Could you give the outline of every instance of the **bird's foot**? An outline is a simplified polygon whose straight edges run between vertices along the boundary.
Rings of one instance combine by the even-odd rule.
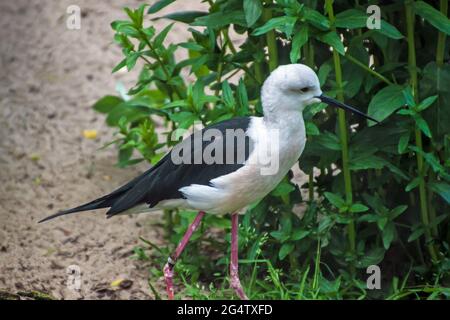
[[[231,286],[234,290],[235,292],[241,300],[249,300],[243,289],[238,276],[236,274],[235,276],[231,276]]]
[[[249,300],[245,293],[240,282],[238,268],[239,264],[238,257],[238,214],[234,213],[236,214],[232,214],[232,218],[231,241],[231,253],[230,270],[231,286],[234,290],[241,300]]]
[[[174,294],[173,281],[172,281],[174,273],[173,270],[173,265],[169,262],[168,261],[164,267],[163,271],[166,284],[166,290],[168,297],[169,300],[173,300],[174,298]]]

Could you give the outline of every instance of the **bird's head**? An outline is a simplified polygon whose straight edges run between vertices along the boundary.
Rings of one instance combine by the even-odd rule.
[[[373,121],[379,122],[372,118],[352,107],[327,96],[323,95],[317,75],[310,67],[302,64],[289,64],[280,66],[273,71],[263,84],[261,95],[263,104],[264,112],[302,111],[308,105],[312,103],[323,102],[333,106],[348,110]]]

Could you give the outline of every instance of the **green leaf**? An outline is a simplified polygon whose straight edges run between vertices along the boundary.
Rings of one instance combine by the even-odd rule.
[[[284,232],[280,231],[273,231],[269,234],[274,238],[283,243],[284,242],[289,239],[289,234],[285,234]]]
[[[289,242],[287,242],[282,245],[279,252],[279,259],[282,260],[292,252],[294,248],[295,247],[293,243]]]
[[[119,150],[118,163],[117,165],[121,168],[125,167],[130,159],[132,155],[133,151],[133,147],[128,147],[126,148],[122,148]]]
[[[160,1],[156,1],[153,5],[151,5],[147,12],[149,14],[153,14],[159,11],[170,4],[174,2],[176,0],[158,0]]]
[[[413,116],[417,113],[413,110],[411,109],[402,109],[398,111],[397,114],[407,116]]]
[[[192,89],[192,96],[193,104],[195,108],[195,109],[198,113],[202,108],[204,103],[204,98],[203,100],[204,94],[204,86],[202,82],[201,81],[197,81],[194,85]]]
[[[142,29],[143,33],[147,36],[148,39],[151,39],[154,35],[156,31],[156,29],[152,26],[148,26],[150,27],[144,28]]]
[[[325,84],[329,74],[333,69],[333,68],[330,63],[323,63],[320,67],[319,69],[318,76],[321,87],[322,86]]]
[[[137,61],[137,60],[141,55],[141,53],[139,52],[134,52],[127,56],[126,61],[126,66],[128,70],[129,71],[133,69]]]
[[[321,219],[320,220],[318,230],[319,233],[323,233],[324,231],[328,231],[330,226],[333,224],[333,220],[328,216],[325,216]]]
[[[223,100],[225,104],[228,108],[233,109],[235,105],[235,100],[233,94],[233,92],[227,80],[225,80],[222,84],[222,92]]]
[[[124,59],[112,69],[112,73],[114,73],[126,66],[127,60],[126,58]]]
[[[330,28],[330,24],[328,19],[318,11],[305,7],[304,10],[304,17],[306,21],[315,27],[323,31],[329,30]]]
[[[417,106],[416,105],[414,98],[412,94],[412,90],[410,86],[408,86],[403,89],[402,93],[405,99],[406,104],[411,107],[413,108]]]
[[[430,5],[422,1],[417,1],[412,3],[415,8],[415,12],[436,28],[445,34],[450,35],[450,22],[448,18],[443,14]]]
[[[263,6],[260,0],[244,0],[244,4],[243,5],[247,26],[250,27],[254,25],[254,23],[258,20],[262,13]]]
[[[358,213],[368,211],[369,209],[368,207],[362,204],[359,204],[357,203],[352,205],[351,206],[349,210],[349,211],[353,213]]]
[[[126,20],[116,20],[111,23],[111,28],[116,31],[120,30],[118,29],[125,26],[133,26],[133,22]]]
[[[340,141],[338,136],[332,133],[328,132],[324,132],[315,138],[315,142],[325,147],[326,148],[337,151],[341,151],[341,146]]]
[[[206,49],[202,46],[194,42],[190,41],[191,42],[187,42],[178,44],[178,46],[183,47],[181,48],[186,48],[186,49],[198,52],[205,50]]]
[[[418,228],[414,230],[408,238],[407,241],[410,242],[411,242],[417,239],[425,233],[425,228],[421,226],[421,227]]]
[[[410,132],[407,132],[401,136],[399,140],[398,147],[398,152],[399,154],[403,154],[405,151],[407,149],[410,138]]]
[[[113,29],[120,33],[124,34],[131,37],[139,39],[141,36],[141,34],[139,32],[130,22],[126,23],[119,21],[114,21],[112,24]]]
[[[111,111],[114,107],[123,102],[124,101],[120,97],[107,95],[108,96],[105,96],[99,100],[93,105],[93,109],[101,113],[107,113]]]
[[[434,183],[430,183],[429,185],[434,192],[438,194],[449,204],[450,204],[450,184],[442,182],[432,182]]]
[[[138,9],[134,11],[135,16],[135,20],[136,26],[138,26],[140,28],[142,27],[143,21],[144,11],[147,4],[143,3],[145,4],[141,4]]]
[[[388,217],[384,215],[382,216],[377,220],[377,224],[380,230],[383,231],[385,227],[389,221]]]
[[[387,22],[383,20],[381,20],[380,26],[381,24],[381,29],[375,29],[373,30],[380,34],[388,37],[394,39],[401,39],[404,37],[399,31],[397,28]]]
[[[344,11],[337,14],[335,18],[335,26],[339,28],[353,29],[366,27],[368,17],[367,14],[362,11],[354,9],[351,9]]]
[[[418,177],[414,178],[405,188],[405,191],[408,192],[412,190],[418,186],[420,182],[420,177]]]
[[[338,52],[342,55],[345,55],[345,51],[344,46],[340,39],[338,35],[335,31],[331,31],[327,33],[317,37],[320,41],[325,43],[329,45]]]
[[[287,37],[290,37],[294,28],[295,23],[298,19],[295,17],[283,16],[281,17],[277,17],[273,18],[268,21],[262,26],[258,28],[255,29],[252,33],[253,36],[259,36],[268,32],[274,29],[278,29],[282,31],[286,34]]]
[[[280,182],[282,183],[277,184],[279,185],[270,193],[274,196],[283,196],[288,194],[294,191],[295,189],[295,188],[292,184],[285,181]]]
[[[170,119],[175,122],[178,123],[180,128],[185,129],[189,128],[198,118],[198,117],[194,114],[190,112],[184,111],[182,112],[170,114]]]
[[[428,125],[424,119],[418,114],[417,113],[414,117],[414,119],[416,123],[419,128],[427,137],[431,138],[432,136],[430,129]]]
[[[374,214],[367,214],[360,216],[358,219],[359,222],[376,222],[378,221],[380,217],[378,215]]]
[[[403,171],[394,165],[389,162],[386,161],[386,165],[391,172],[397,175],[405,180],[408,180],[409,178]]]
[[[272,30],[277,28],[284,27],[287,23],[291,17],[285,16],[281,16],[283,17],[277,17],[273,18],[268,21],[262,26],[255,29],[252,33],[253,36],[258,36],[266,33]]]
[[[307,136],[315,136],[320,135],[320,132],[317,126],[312,122],[308,122],[310,121],[306,122],[306,130]]]
[[[376,169],[380,169],[384,167],[386,165],[387,161],[382,158],[372,154],[365,154],[361,155],[355,155],[357,156],[351,158],[349,163],[350,165],[350,169],[355,171],[359,170]]]
[[[292,241],[296,241],[300,240],[304,238],[310,234],[310,231],[308,230],[304,230],[300,229],[293,232],[290,238]]]
[[[393,112],[406,103],[402,91],[402,87],[398,85],[390,85],[377,92],[369,104],[368,111],[368,115],[378,120],[378,121],[382,121],[392,114]],[[369,120],[369,126],[376,124]]]
[[[134,106],[129,105],[128,102],[124,102],[117,105],[109,112],[107,117],[106,122],[108,126],[117,126],[121,118],[122,119],[126,119],[127,122],[133,122],[142,119],[147,118],[151,111],[144,107]]]
[[[370,265],[376,265],[380,263],[383,259],[384,258],[385,250],[382,248],[377,247],[371,250],[359,259],[358,263],[358,267],[362,268],[366,268]]]
[[[421,112],[422,111],[426,109],[430,106],[437,100],[438,96],[436,95],[428,97],[421,102],[420,103],[417,107],[417,111]]]
[[[383,230],[382,237],[384,247],[386,250],[389,249],[390,246],[394,238],[395,232],[395,227],[393,222],[389,222],[385,227]]]
[[[208,15],[208,12],[200,11],[182,11],[180,12],[176,12],[162,16],[163,17],[158,17],[151,19],[154,21],[161,19],[167,19],[175,21],[180,22],[191,24],[192,23],[198,18]]]
[[[249,105],[247,91],[243,80],[242,77],[239,81],[237,90],[237,94],[239,105],[238,115],[243,116],[247,115],[249,112]]]
[[[302,49],[303,45],[307,43],[308,39],[308,29],[307,25],[300,27],[299,33],[298,31],[294,36],[292,41],[290,55],[290,59],[291,63],[296,63],[300,57],[301,47]]]
[[[444,214],[440,215],[434,219],[429,222],[431,223],[427,226],[430,228],[436,227],[441,223],[448,218],[448,216],[445,212]]]
[[[346,206],[346,204],[344,200],[339,196],[335,194],[329,192],[325,192],[324,194],[327,199],[331,204],[337,208],[341,208]]]
[[[189,103],[187,101],[183,100],[177,100],[173,101],[164,105],[162,108],[164,109],[168,109],[176,107],[188,107],[189,105]]]
[[[393,220],[403,213],[408,207],[407,205],[400,205],[393,209],[389,214],[389,219],[392,220]]]
[[[155,48],[159,48],[163,43],[168,33],[171,29],[173,27],[173,23],[172,23],[167,26],[155,37],[154,42],[154,46]]]
[[[445,168],[441,165],[440,160],[432,153],[427,153],[420,149],[415,146],[409,146],[409,149],[413,150],[415,152],[422,154],[425,160],[431,167],[433,171],[440,174],[445,176],[446,172]]]
[[[223,28],[221,27],[227,26],[231,24],[236,24],[245,27],[247,23],[243,12],[239,10],[233,10],[235,11],[223,12],[217,12],[204,16],[199,17],[195,19],[195,21],[190,25],[197,26],[203,26],[214,29]]]

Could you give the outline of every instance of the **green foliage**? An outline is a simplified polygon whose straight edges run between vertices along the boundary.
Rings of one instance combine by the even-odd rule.
[[[122,49],[124,57],[113,70],[141,68],[141,72],[134,86],[125,94],[102,97],[93,108],[106,116],[106,124],[117,128],[118,164],[124,167],[144,160],[155,164],[165,150],[177,143],[168,139],[178,129],[191,129],[196,122],[206,125],[237,116],[261,115],[260,89],[264,80],[277,65],[293,62],[308,64],[317,71],[324,92],[356,106],[382,122],[379,126],[351,114],[340,115],[323,104],[310,105],[304,112],[308,141],[299,163],[300,169],[311,175],[308,182],[301,186],[293,185],[289,176],[267,197],[247,210],[240,227],[241,278],[249,298],[272,299],[355,299],[372,298],[399,299],[407,297],[432,299],[449,297],[450,269],[449,243],[450,175],[450,72],[447,35],[449,31],[446,0],[441,0],[439,8],[423,1],[395,1],[388,5],[381,5],[381,30],[366,29],[366,6],[350,1],[301,1],[221,0],[211,1],[208,12],[190,11],[158,16],[158,12],[176,0],[162,0],[135,10],[125,9],[129,20],[112,22],[116,41]],[[227,279],[229,255],[229,217],[207,216],[176,268],[186,288],[181,297],[187,295],[197,299],[234,298]],[[179,240],[195,216],[195,212],[167,212],[164,216],[170,247],[159,248],[147,242],[151,252],[145,248],[135,247],[137,259],[159,261],[150,274],[150,283],[162,275],[162,267],[170,251]],[[156,31],[150,22],[162,18],[183,24],[192,36],[184,43],[166,43],[173,24]],[[381,290],[367,290],[365,267],[376,263],[381,267],[383,281]],[[229,37],[230,30],[245,38],[237,49]],[[188,82],[181,76],[183,71],[190,73],[194,81]],[[185,59],[174,59],[177,51],[184,53]],[[157,135],[155,128],[162,123],[163,134]],[[208,284],[207,288],[198,285],[198,278]],[[241,76],[238,82],[231,81],[238,72]],[[188,26],[204,26],[195,29]]]

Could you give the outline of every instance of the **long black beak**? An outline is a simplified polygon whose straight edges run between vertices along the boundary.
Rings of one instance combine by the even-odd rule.
[[[326,96],[322,94],[322,95],[316,97],[326,104],[341,108],[342,109],[350,111],[359,115],[374,122],[379,123],[379,121],[378,121],[364,113],[350,106],[332,98]]]

